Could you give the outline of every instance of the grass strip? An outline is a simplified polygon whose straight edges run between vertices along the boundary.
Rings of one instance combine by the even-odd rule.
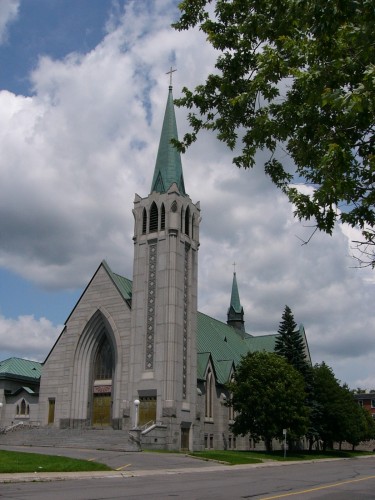
[[[18,473],[41,472],[70,472],[93,471],[102,471],[113,470],[106,465],[86,460],[75,459],[66,457],[51,455],[45,455],[33,453],[0,450],[0,473]]]
[[[296,452],[287,452],[287,456],[284,458],[283,451],[264,452],[258,451],[220,451],[210,450],[212,451],[192,452],[188,455],[198,458],[208,460],[214,460],[220,462],[224,462],[233,465],[259,463],[266,460],[285,461],[298,461],[333,458],[352,458],[367,455],[373,455],[373,453],[357,451],[328,451],[324,452],[320,451],[314,451],[310,452],[306,451]]]

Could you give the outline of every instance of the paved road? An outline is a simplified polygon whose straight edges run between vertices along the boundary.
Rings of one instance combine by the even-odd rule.
[[[126,453],[102,451],[66,449],[40,449],[47,453],[62,454],[82,458],[95,459],[121,468],[121,471],[102,473],[79,473],[75,480],[69,479],[69,474],[57,478],[65,480],[58,482],[49,479],[56,479],[56,475],[31,474],[27,483],[5,483],[0,485],[0,499],[31,500],[71,500],[140,499],[164,500],[172,497],[182,500],[232,500],[243,499],[266,500],[282,499],[299,500],[358,500],[375,498],[375,457],[353,459],[329,460],[299,463],[269,463],[256,465],[234,466],[227,466],[196,460],[176,454]],[[39,449],[34,447],[28,450],[33,452]]]

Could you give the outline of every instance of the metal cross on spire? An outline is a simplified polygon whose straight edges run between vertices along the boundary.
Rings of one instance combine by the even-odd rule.
[[[172,69],[172,66],[171,66],[169,71],[165,74],[169,74],[170,76],[170,87],[172,87],[172,74],[178,70],[176,69]]]
[[[236,268],[235,270],[236,266],[236,262],[235,262],[231,265],[233,265],[234,271],[233,271],[235,275],[236,271]]]

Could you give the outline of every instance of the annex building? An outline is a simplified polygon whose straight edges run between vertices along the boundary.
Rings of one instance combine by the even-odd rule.
[[[186,192],[180,155],[170,142],[178,137],[171,86],[170,85],[150,194],[143,198],[136,194],[134,202],[134,258],[132,279],[116,274],[104,260],[100,264],[65,323],[64,328],[43,364],[14,358],[0,362],[0,425],[10,425],[22,420],[34,425],[67,428],[109,427],[127,432],[137,426],[141,428],[141,445],[171,450],[215,448],[219,449],[234,448],[251,449],[254,445],[248,437],[233,437],[229,427],[234,413],[224,404],[229,396],[225,387],[242,356],[250,351],[274,351],[276,335],[253,336],[245,332],[244,313],[234,272],[230,299],[228,290],[228,321],[224,323],[199,312],[197,306],[199,227],[201,216],[200,203],[194,203]],[[310,354],[302,325],[300,331],[305,342],[308,359]]]

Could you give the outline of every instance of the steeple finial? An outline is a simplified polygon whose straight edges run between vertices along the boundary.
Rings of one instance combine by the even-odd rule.
[[[172,69],[172,66],[171,66],[169,71],[165,74],[169,74],[170,76],[170,80],[169,87],[172,88],[172,74],[178,70],[176,69]]]
[[[183,173],[180,153],[170,140],[178,140],[177,128],[172,91],[172,86],[170,85],[162,129],[152,183],[151,192],[165,193],[173,183],[177,184],[180,194],[185,195],[185,191]],[[171,66],[170,72],[165,73],[170,75],[170,84],[172,81],[172,75],[174,71]]]

